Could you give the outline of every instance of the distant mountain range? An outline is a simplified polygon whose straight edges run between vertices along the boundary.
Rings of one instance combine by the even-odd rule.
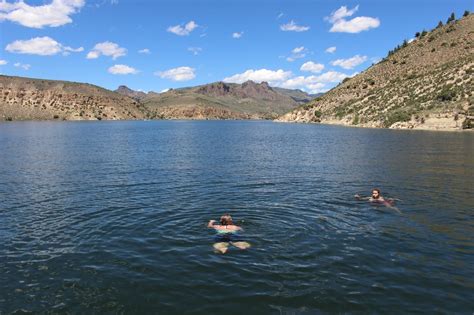
[[[369,127],[445,130],[468,129],[474,127],[474,14],[467,14],[462,19],[450,21],[446,26],[441,23],[431,31],[420,31],[410,43],[406,41],[392,50],[386,58],[352,78],[348,78],[327,93],[277,119],[278,121],[293,122],[317,122]]]
[[[153,92],[145,93],[132,90],[125,86],[120,86],[115,92],[131,97],[142,103],[152,114],[150,118],[195,119],[270,119],[275,118],[313,99],[314,97],[300,90],[292,90],[270,87],[267,82],[258,83],[248,81],[241,84],[218,82],[189,88],[173,89],[163,93],[157,93]]]
[[[258,83],[248,81],[242,84],[234,84],[219,82],[194,87],[171,90],[163,93],[135,91],[125,86],[121,86],[115,91],[110,91],[90,84],[60,81],[35,79],[0,75],[0,120],[45,120],[50,119],[73,120],[103,120],[138,119],[273,119],[314,98],[300,90],[292,90],[270,87],[266,82]]]

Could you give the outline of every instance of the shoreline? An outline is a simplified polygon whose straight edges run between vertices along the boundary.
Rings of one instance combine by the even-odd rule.
[[[465,133],[474,132],[474,128],[468,129],[460,129],[448,128],[444,129],[424,128],[386,128],[366,126],[342,124],[327,122],[306,122],[284,121],[272,119],[260,119],[256,118],[252,119],[203,119],[199,118],[193,119],[176,118],[174,119],[132,119],[88,120],[61,120],[57,119],[19,120],[13,120],[9,121],[5,120],[0,120],[0,125],[5,124],[21,122],[55,122],[59,123],[70,122],[140,122],[163,121],[191,121],[195,122],[206,121],[243,121],[266,122],[270,122],[286,124],[298,124],[317,125],[332,126],[363,129],[383,130],[402,131],[410,131],[441,132],[452,132]]]
[[[303,122],[291,121],[273,120],[277,123],[292,124],[312,124],[316,125],[335,126],[350,128],[369,129],[383,130],[406,131],[418,131],[441,132],[473,132],[474,128],[466,129],[461,129],[447,128],[443,129],[427,128],[390,128],[376,127],[357,125],[351,125],[342,123],[322,122]]]

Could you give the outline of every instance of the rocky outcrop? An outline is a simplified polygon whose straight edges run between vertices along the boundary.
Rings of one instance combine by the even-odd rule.
[[[296,109],[291,113],[279,117],[277,121],[300,122],[314,122],[319,120],[323,123],[349,125],[367,127],[400,128],[440,130],[457,130],[473,126],[469,117],[474,116],[474,43],[474,15],[470,14],[462,19],[436,28],[428,33],[422,33],[411,43],[404,42],[380,62],[352,78],[347,78],[338,86],[304,106]]]
[[[140,100],[146,97],[147,95],[147,94],[141,91],[136,91],[131,89],[124,85],[120,85],[115,91],[116,92],[119,94],[124,95],[137,100]]]
[[[256,100],[277,101],[281,102],[294,103],[293,99],[275,90],[269,86],[267,82],[256,83],[250,80],[240,84],[235,84],[220,82],[204,85],[196,88],[195,92],[204,95],[216,97],[233,97],[242,99],[247,98],[251,98]]]

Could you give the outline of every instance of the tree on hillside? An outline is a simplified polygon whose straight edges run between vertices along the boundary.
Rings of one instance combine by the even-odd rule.
[[[443,26],[443,22],[441,21],[440,20],[436,28],[439,28]]]
[[[452,13],[451,14],[449,18],[448,17],[447,24],[448,24],[454,21],[455,21],[455,16],[454,12]]]
[[[463,13],[463,17],[465,17],[469,15],[470,13],[470,11],[469,10],[465,10],[464,15]]]
[[[420,32],[416,32],[415,35],[416,38],[420,37]]]

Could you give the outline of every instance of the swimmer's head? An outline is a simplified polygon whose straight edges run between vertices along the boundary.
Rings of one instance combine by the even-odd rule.
[[[233,225],[232,217],[228,214],[223,214],[225,215],[222,215],[220,219],[220,223],[223,225]]]
[[[375,187],[372,191],[372,198],[374,199],[378,199],[380,196],[380,190],[376,188]]]

